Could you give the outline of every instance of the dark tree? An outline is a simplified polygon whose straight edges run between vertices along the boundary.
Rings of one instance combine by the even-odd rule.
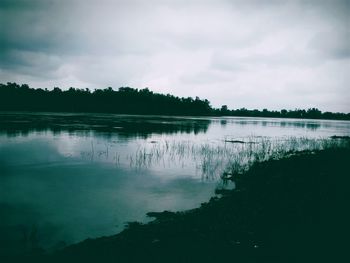
[[[26,84],[19,85],[16,83],[9,83],[5,84],[0,84],[0,111],[41,111],[64,112],[95,112],[127,114],[162,115],[181,115],[208,116],[212,115],[217,116],[234,116],[257,117],[299,118],[320,119],[335,119],[350,120],[350,113],[337,113],[327,112],[323,113],[316,108],[311,108],[307,110],[298,109],[292,110],[270,111],[266,109],[259,111],[258,109],[250,110],[245,108],[230,110],[225,104],[219,109],[212,108],[209,101],[205,99],[186,97],[178,97],[168,94],[165,95],[153,92],[147,88],[141,89],[136,89],[128,87],[120,87],[117,91],[110,87],[103,89],[95,89],[93,92],[88,89],[78,89],[71,87],[67,90],[62,90],[56,86],[51,91],[47,89],[37,89],[31,88]]]

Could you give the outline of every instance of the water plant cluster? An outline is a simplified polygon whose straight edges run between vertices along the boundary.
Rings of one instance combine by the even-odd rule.
[[[348,142],[340,138],[318,138],[296,137],[271,138],[265,137],[254,137],[250,137],[237,139],[233,140],[228,138],[218,142],[211,142],[175,141],[164,140],[150,143],[139,146],[135,152],[126,156],[129,166],[136,169],[147,168],[154,166],[173,167],[173,166],[191,168],[195,169],[196,173],[199,173],[203,179],[209,180],[213,180],[242,173],[248,170],[254,163],[265,161],[269,159],[277,159],[295,154],[301,151],[314,151],[337,147],[341,147]],[[120,163],[120,155],[116,153],[116,162]]]

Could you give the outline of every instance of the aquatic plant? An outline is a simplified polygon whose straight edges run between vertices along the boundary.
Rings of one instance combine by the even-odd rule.
[[[173,141],[165,140],[154,143],[150,146],[146,144],[139,146],[135,153],[127,156],[130,166],[138,169],[147,168],[160,164],[172,166],[193,166],[197,173],[200,172],[202,179],[219,179],[224,173],[232,175],[242,173],[250,168],[253,163],[265,161],[272,158],[278,159],[296,152],[305,151],[314,151],[336,147],[341,147],[348,142],[346,140],[326,138],[289,137],[277,138],[259,137],[251,136],[244,138],[234,138],[229,140],[226,138],[219,143],[207,141],[200,143],[187,140],[183,141]]]

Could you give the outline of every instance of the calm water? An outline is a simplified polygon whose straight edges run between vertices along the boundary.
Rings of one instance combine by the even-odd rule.
[[[1,113],[0,118],[0,241],[3,252],[16,252],[35,246],[53,248],[91,238],[119,233],[128,221],[147,221],[146,213],[150,211],[175,211],[195,208],[213,196],[216,187],[223,187],[219,176],[233,165],[232,160],[241,152],[258,149],[262,145],[260,141],[278,140],[272,144],[266,144],[269,148],[286,147],[283,142],[289,138],[320,139],[335,135],[350,135],[350,122],[338,121],[251,118],[202,118],[150,117],[98,114],[19,114]],[[310,146],[304,141],[304,145],[297,145],[298,150]],[[243,141],[248,143],[233,143],[231,141]],[[225,187],[235,187],[233,183]],[[245,162],[244,157],[240,162]]]

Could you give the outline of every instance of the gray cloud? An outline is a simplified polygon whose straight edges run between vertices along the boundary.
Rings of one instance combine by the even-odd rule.
[[[318,107],[323,110],[350,111],[348,85],[350,78],[346,73],[350,67],[349,28],[350,1],[260,1],[226,0],[216,1],[152,0],[148,1],[134,0],[71,1],[63,0],[1,0],[0,5],[0,82],[15,81],[38,87],[60,86],[64,88],[72,86],[98,88],[109,86],[120,86],[149,87],[153,90],[183,96],[198,96],[209,99],[216,108],[225,103],[230,107],[269,108],[273,109]]]
[[[312,48],[321,53],[320,56],[324,55],[336,59],[346,59],[350,57],[350,22],[349,27],[343,31],[339,30],[324,32],[319,32],[313,37],[309,43],[309,47]]]

